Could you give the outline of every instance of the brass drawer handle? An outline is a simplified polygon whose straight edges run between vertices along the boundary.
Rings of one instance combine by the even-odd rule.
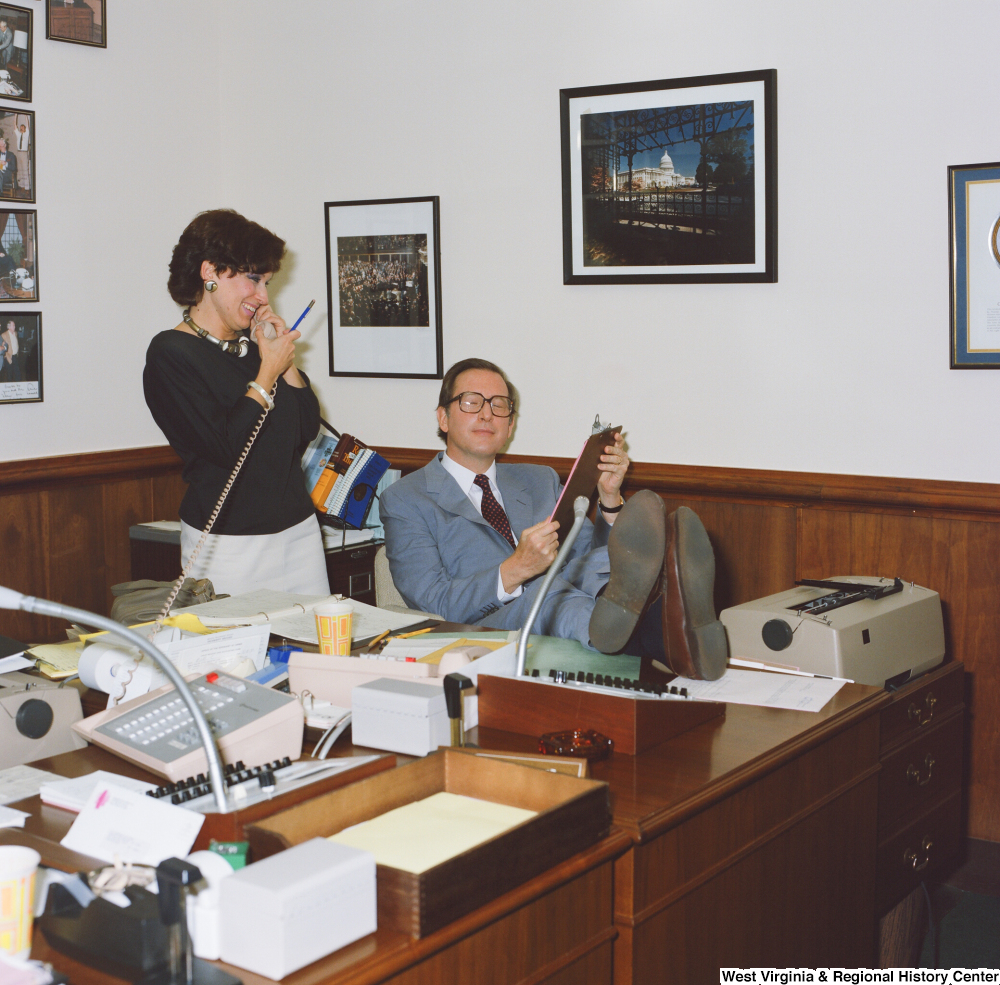
[[[926,711],[925,717],[923,711],[916,702],[911,702],[908,708],[908,716],[911,721],[917,721],[920,727],[927,725],[933,718],[934,710],[937,700],[931,691],[925,695],[924,704]]]
[[[930,850],[933,846],[933,842],[929,836],[925,836],[920,847],[924,854],[923,861],[919,861],[919,856],[913,849],[907,849],[904,853],[904,862],[911,867],[913,871],[921,871],[926,868],[930,861]]]
[[[932,754],[928,753],[925,758],[924,762],[927,772],[925,778],[921,779],[920,770],[912,764],[908,765],[906,773],[907,781],[921,787],[926,786],[930,781],[932,777],[932,771],[935,764],[935,760]]]

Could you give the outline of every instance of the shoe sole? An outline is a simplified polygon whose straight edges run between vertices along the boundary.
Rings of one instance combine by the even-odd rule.
[[[648,490],[641,490],[630,498],[611,530],[608,543],[611,577],[603,594],[596,599],[589,627],[591,644],[601,652],[615,654],[624,648],[633,632],[651,594],[660,584],[666,540],[665,508],[659,496]]]
[[[714,606],[715,563],[713,550],[706,531],[699,517],[687,507],[680,507],[670,518],[671,535],[675,547],[666,566],[666,604],[664,608],[664,638],[667,643],[668,661],[674,673],[693,679],[716,680],[724,674],[728,660],[728,642],[724,626],[717,618]]]

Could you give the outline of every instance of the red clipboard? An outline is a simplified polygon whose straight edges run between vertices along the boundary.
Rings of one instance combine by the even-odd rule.
[[[593,435],[588,439],[573,466],[552,514],[549,519],[558,521],[560,525],[557,534],[560,543],[571,528],[574,520],[573,504],[577,497],[584,496],[589,500],[594,493],[601,473],[598,465],[605,446],[614,444],[614,435],[622,431],[622,425],[608,428],[599,433]]]

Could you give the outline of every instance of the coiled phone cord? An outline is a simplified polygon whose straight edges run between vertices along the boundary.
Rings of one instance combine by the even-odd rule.
[[[255,426],[225,485],[196,546],[179,576],[174,583],[168,597],[155,621],[148,631],[150,641],[160,629],[193,565],[200,553],[212,528],[269,412],[269,407],[265,406],[262,413]],[[110,696],[110,706],[116,706],[122,700],[140,663],[130,654],[131,665],[124,667],[126,675],[118,694]],[[277,388],[276,382],[269,393],[273,402]]]

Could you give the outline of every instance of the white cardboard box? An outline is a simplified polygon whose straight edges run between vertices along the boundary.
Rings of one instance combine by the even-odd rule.
[[[219,884],[221,920],[221,956],[224,961],[276,980],[376,930],[376,865],[371,853],[315,838],[239,870]]]
[[[450,726],[442,687],[385,677],[352,688],[352,742],[357,745],[412,755],[425,756],[442,745],[450,745]]]

